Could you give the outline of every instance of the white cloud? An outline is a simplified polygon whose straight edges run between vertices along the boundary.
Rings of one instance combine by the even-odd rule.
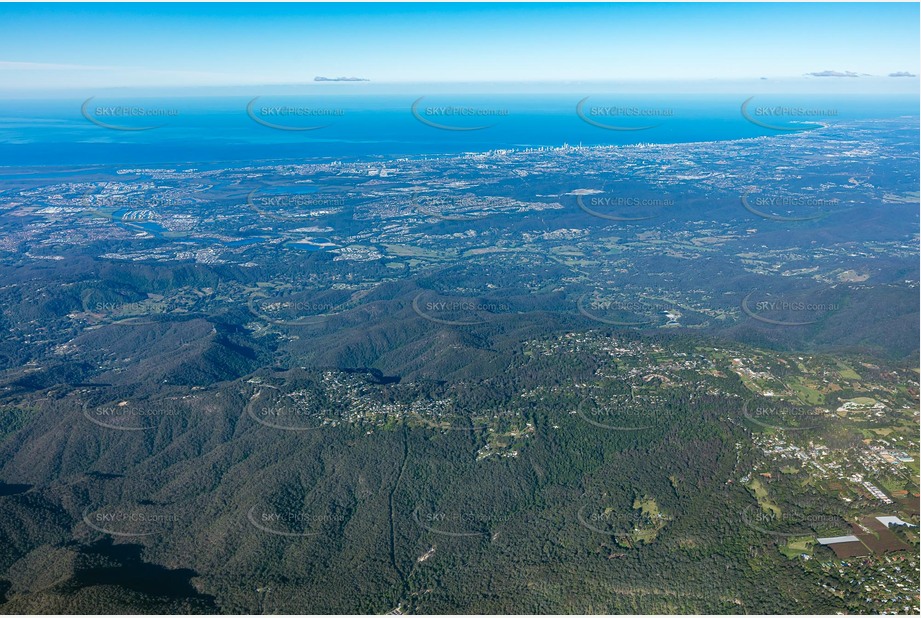
[[[859,77],[861,76],[857,73],[849,71],[843,71],[845,72],[830,70],[823,70],[825,71],[811,72],[806,74],[806,76],[817,77]]]

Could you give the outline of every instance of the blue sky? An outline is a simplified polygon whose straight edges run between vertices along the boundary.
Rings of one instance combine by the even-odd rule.
[[[335,4],[95,4],[0,4],[0,88],[4,91],[114,87],[168,87],[310,83],[315,76],[358,76],[377,82],[458,82],[592,80],[720,80],[778,78],[847,82],[849,88],[918,90],[918,78],[887,77],[894,72],[919,72],[919,4],[816,3],[812,4]],[[802,77],[810,72],[853,72],[862,77]]]

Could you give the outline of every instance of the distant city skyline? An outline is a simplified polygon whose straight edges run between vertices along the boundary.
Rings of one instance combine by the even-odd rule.
[[[6,92],[72,90],[91,88],[177,88],[312,84],[316,76],[365,78],[372,83],[624,81],[638,83],[677,80],[687,83],[720,80],[778,80],[839,85],[817,87],[858,92],[917,92],[919,68],[919,7],[917,3],[701,4],[544,4],[95,4],[0,4],[4,35],[0,42],[0,89]],[[345,84],[357,90],[368,83]]]

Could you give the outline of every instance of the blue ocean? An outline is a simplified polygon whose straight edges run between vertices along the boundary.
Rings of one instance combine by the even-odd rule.
[[[226,165],[289,160],[390,158],[574,145],[586,146],[717,141],[773,135],[851,119],[917,116],[918,97],[766,95],[660,95],[570,94],[461,95],[411,93],[368,95],[133,97],[124,94],[47,100],[8,99],[0,103],[0,166],[111,165],[163,165],[167,164]]]

